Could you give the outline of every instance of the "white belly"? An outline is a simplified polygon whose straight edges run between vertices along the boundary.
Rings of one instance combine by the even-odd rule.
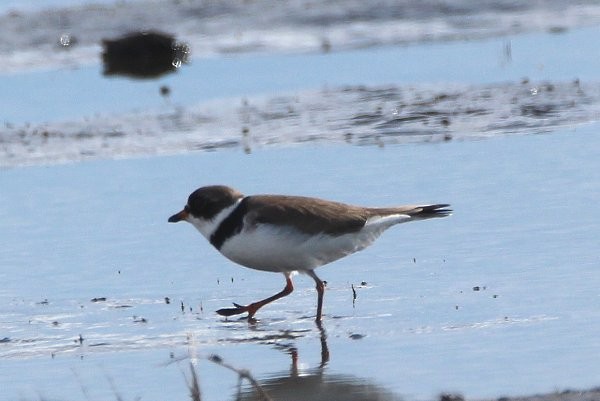
[[[237,235],[233,236],[224,243],[220,250],[222,254],[234,262],[253,269],[277,272],[300,271],[311,270],[363,249],[368,246],[386,229],[399,222],[397,218],[395,221],[378,221],[373,224],[367,223],[361,231],[337,236],[331,236],[326,234],[308,235],[288,227],[267,225],[264,224],[244,229]]]

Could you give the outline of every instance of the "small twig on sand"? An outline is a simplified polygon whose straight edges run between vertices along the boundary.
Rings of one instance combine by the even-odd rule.
[[[252,385],[260,397],[261,400],[266,401],[275,401],[270,397],[268,396],[256,379],[252,376],[248,370],[244,369],[239,369],[232,366],[223,361],[223,359],[219,356],[214,354],[210,356],[209,355],[208,360],[221,366],[233,371],[238,374],[239,378],[248,380]]]

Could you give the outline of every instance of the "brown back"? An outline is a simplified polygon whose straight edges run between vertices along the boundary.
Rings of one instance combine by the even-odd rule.
[[[368,217],[372,215],[369,210],[364,208],[315,198],[277,195],[260,195],[247,197],[249,211],[247,220],[256,223],[266,223],[276,225],[291,225],[303,232],[309,234],[327,233],[333,235],[339,235],[360,230],[365,224]]]

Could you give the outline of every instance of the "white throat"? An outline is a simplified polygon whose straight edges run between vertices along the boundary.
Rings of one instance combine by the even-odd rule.
[[[210,241],[211,235],[216,231],[223,220],[228,217],[241,201],[244,198],[241,198],[233,204],[223,209],[216,215],[212,219],[206,220],[208,219],[199,218],[189,215],[186,220],[194,226],[206,239]]]

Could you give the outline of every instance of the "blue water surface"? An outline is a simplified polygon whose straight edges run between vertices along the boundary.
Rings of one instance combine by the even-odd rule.
[[[343,382],[348,390],[365,381],[381,393],[409,399],[430,399],[443,391],[455,391],[472,398],[541,393],[570,388],[588,388],[598,385],[600,298],[598,291],[598,208],[593,207],[600,193],[597,124],[545,135],[511,136],[487,140],[377,147],[309,146],[262,150],[249,155],[233,151],[2,170],[0,177],[0,231],[5,232],[0,250],[0,292],[1,352],[4,369],[0,399],[28,398],[83,399],[81,381],[95,399],[115,397],[106,377],[115,377],[116,387],[123,399],[187,398],[183,376],[189,360],[169,364],[174,358],[190,356],[197,363],[206,400],[234,398],[237,376],[203,359],[214,352],[236,367],[249,369],[260,380],[289,387],[292,348],[299,355],[299,373],[320,378],[312,391],[323,391],[328,384]],[[167,216],[181,209],[190,190],[211,183],[229,184],[247,193],[287,193],[317,196],[364,205],[386,205],[420,202],[450,202],[455,211],[452,217],[394,227],[369,249],[318,270],[319,275],[328,282],[323,335],[312,322],[316,300],[312,280],[296,276],[296,292],[260,311],[258,325],[220,319],[213,311],[234,302],[250,302],[280,290],[284,276],[243,269],[224,259],[189,225],[166,223]],[[324,369],[319,369],[324,338],[331,356]],[[93,297],[108,297],[106,302],[90,302]],[[353,304],[351,284],[358,292]]]

